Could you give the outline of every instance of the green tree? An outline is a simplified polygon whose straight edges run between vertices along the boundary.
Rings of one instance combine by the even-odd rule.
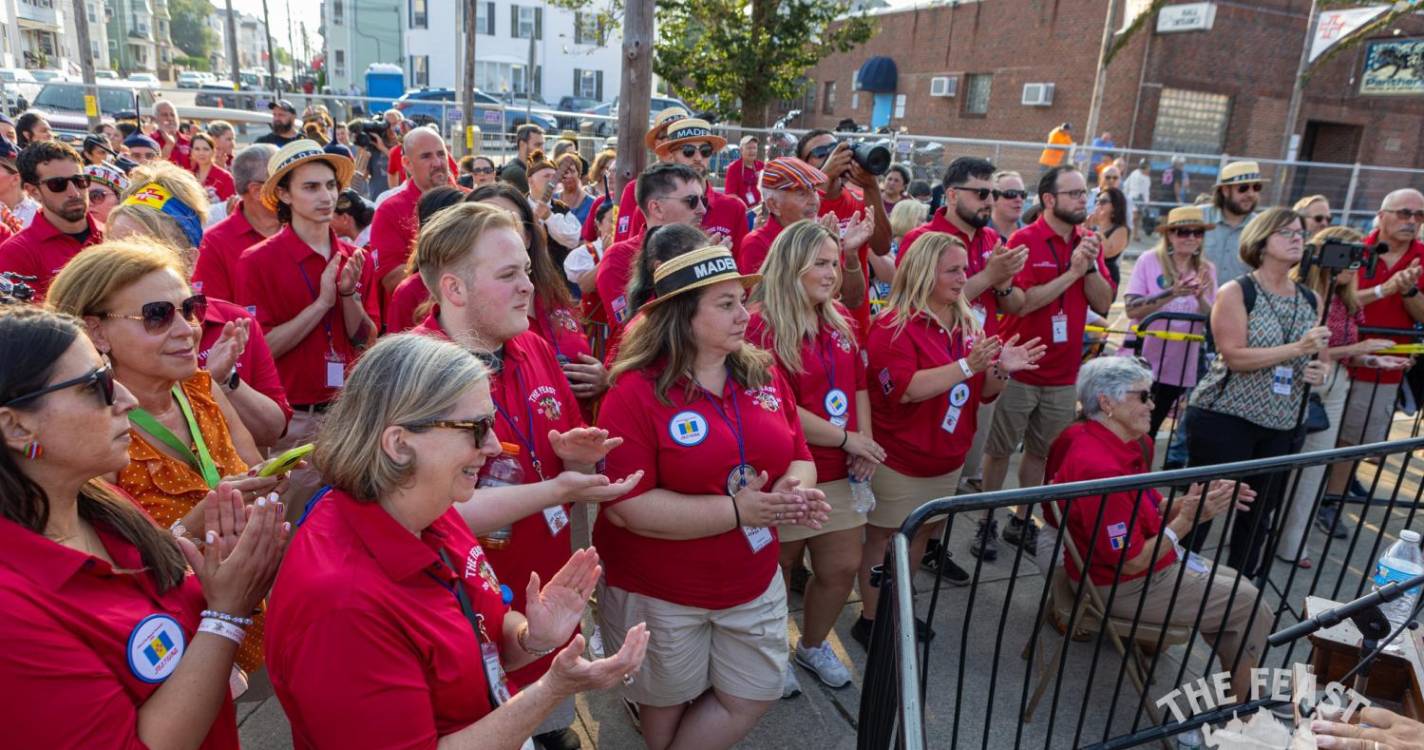
[[[171,19],[170,24],[170,35],[174,44],[192,57],[206,59],[217,45],[217,35],[208,25],[207,21],[216,11],[209,0],[170,0],[168,6]]]

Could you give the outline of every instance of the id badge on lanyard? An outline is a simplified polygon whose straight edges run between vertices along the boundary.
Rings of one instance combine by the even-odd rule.
[[[346,365],[338,353],[335,352],[334,348],[329,348],[325,358],[326,374],[326,386],[330,388],[340,388],[344,387],[345,369]]]
[[[1288,396],[1292,395],[1294,372],[1294,368],[1287,366],[1277,366],[1273,369],[1272,384],[1272,392],[1277,395]]]
[[[1051,317],[1052,329],[1052,341],[1056,344],[1063,344],[1068,342],[1068,317],[1063,311],[1055,314]]]

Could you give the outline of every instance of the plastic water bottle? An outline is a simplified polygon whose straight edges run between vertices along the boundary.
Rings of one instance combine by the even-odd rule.
[[[849,480],[853,504],[853,510],[857,513],[867,513],[874,509],[876,503],[876,499],[868,481],[851,476]]]
[[[518,458],[520,446],[514,443],[500,442],[502,452],[500,456],[488,461],[482,469],[477,484],[477,489],[522,485],[524,477]],[[479,536],[479,541],[484,548],[494,550],[502,549],[508,546],[512,537],[512,525],[507,525],[486,535]]]
[[[1401,582],[1424,572],[1424,554],[1420,548],[1420,533],[1409,529],[1400,532],[1400,539],[1388,548],[1377,564],[1373,585],[1375,592],[1390,582]],[[1415,587],[1393,601],[1380,606],[1393,627],[1397,628],[1409,619],[1420,594],[1420,587]]]
[[[1193,728],[1178,735],[1178,739],[1177,746],[1178,750],[1202,750],[1204,747],[1204,740],[1203,735],[1199,728]]]

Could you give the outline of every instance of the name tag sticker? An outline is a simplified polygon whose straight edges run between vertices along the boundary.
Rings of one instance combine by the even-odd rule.
[[[749,527],[743,526],[742,530],[747,539],[753,553],[759,552],[772,542],[773,537],[770,529],[765,527]]]
[[[569,524],[569,517],[565,509],[562,505],[557,505],[552,507],[543,509],[543,513],[552,536],[556,536]]]

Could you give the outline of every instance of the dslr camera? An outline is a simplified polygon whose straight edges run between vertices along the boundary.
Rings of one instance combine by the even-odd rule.
[[[353,143],[359,147],[374,151],[378,150],[376,144],[377,139],[384,141],[387,137],[389,125],[382,117],[377,116],[366,120],[356,120],[350,123],[349,128]]]
[[[1306,245],[1300,264],[1302,277],[1314,266],[1333,273],[1364,268],[1367,274],[1373,275],[1375,264],[1381,251],[1378,245],[1368,245],[1331,239],[1318,246],[1310,244]]]

